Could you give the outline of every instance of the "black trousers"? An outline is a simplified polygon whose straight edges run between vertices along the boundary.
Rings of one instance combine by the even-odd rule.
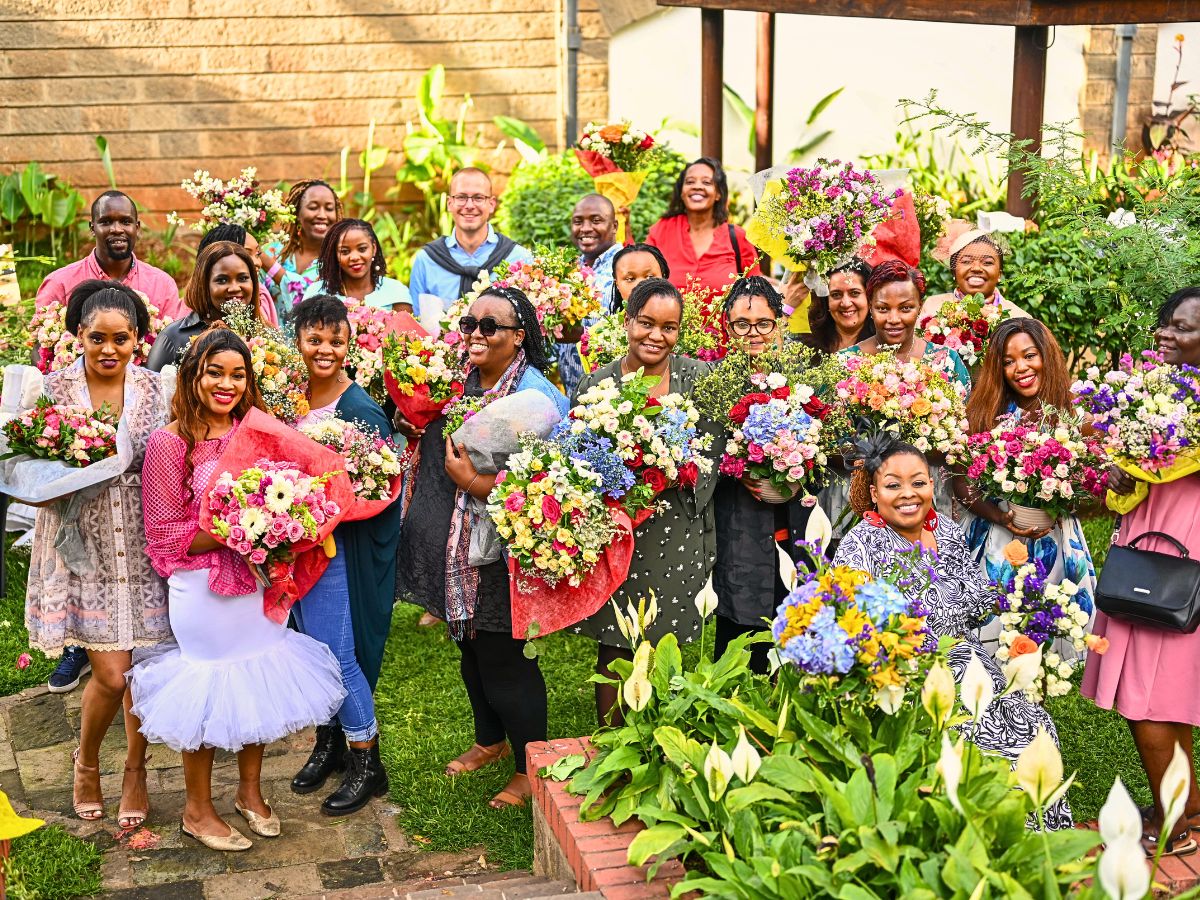
[[[475,636],[458,642],[461,654],[460,671],[472,706],[476,743],[489,747],[507,739],[511,743],[517,774],[526,772],[526,743],[547,740],[547,702],[545,682],[537,659],[527,659],[523,652],[524,641],[499,632],[476,631]]]

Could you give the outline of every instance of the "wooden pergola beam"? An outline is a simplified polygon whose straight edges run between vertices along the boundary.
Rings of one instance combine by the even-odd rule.
[[[1027,150],[1037,152],[1040,148],[1043,121],[1049,28],[1045,26],[1017,26],[1015,32],[1010,121],[1010,129],[1016,140],[1030,140]],[[1032,212],[1032,202],[1022,195],[1025,180],[1020,173],[1012,172],[1008,179],[1006,205],[1009,213],[1028,218]]]
[[[703,156],[722,159],[723,111],[723,63],[724,31],[723,12],[718,9],[703,8],[701,12],[701,150]]]

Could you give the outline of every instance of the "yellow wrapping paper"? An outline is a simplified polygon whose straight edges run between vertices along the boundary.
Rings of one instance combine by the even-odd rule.
[[[619,171],[595,176],[593,180],[596,192],[610,201],[617,210],[630,206],[636,199],[647,175],[646,171],[630,172]],[[626,236],[623,217],[618,214],[616,240],[618,245],[624,244]]]
[[[1155,472],[1149,472],[1132,463],[1115,460],[1117,466],[1135,479],[1135,488],[1131,494],[1119,495],[1110,490],[1106,494],[1105,502],[1109,509],[1121,515],[1128,514],[1147,498],[1150,485],[1169,483],[1200,472],[1200,451],[1179,455],[1175,464],[1166,469]]]

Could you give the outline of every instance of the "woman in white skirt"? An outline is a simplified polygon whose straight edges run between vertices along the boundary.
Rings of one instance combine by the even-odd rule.
[[[244,560],[199,528],[201,496],[241,419],[252,406],[262,408],[247,346],[235,333],[219,327],[198,336],[183,358],[172,408],[174,422],[150,436],[143,470],[143,503],[148,554],[155,569],[168,580],[170,624],[178,645],[137,664],[130,675],[134,709],[146,738],[182,752],[186,795],[181,830],[213,850],[247,850],[252,843],[219,816],[211,799],[211,771],[216,747],[238,753],[239,781],[234,806],[255,834],[272,838],[280,833],[280,822],[261,792],[260,779],[264,745],[304,728],[329,721],[345,697],[337,661],[325,645],[265,617],[262,592]]]

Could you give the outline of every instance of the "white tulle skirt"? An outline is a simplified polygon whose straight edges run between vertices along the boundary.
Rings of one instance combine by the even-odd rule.
[[[331,721],[345,697],[338,661],[326,645],[268,619],[263,612],[262,590],[253,596],[227,597],[213,593],[208,586],[209,570],[178,571],[169,578],[169,618],[176,642],[141,657],[129,674],[134,712],[142,722],[141,731],[151,743],[162,743],[178,751],[193,751],[207,746],[236,751],[247,745],[269,743],[309,726]]]

